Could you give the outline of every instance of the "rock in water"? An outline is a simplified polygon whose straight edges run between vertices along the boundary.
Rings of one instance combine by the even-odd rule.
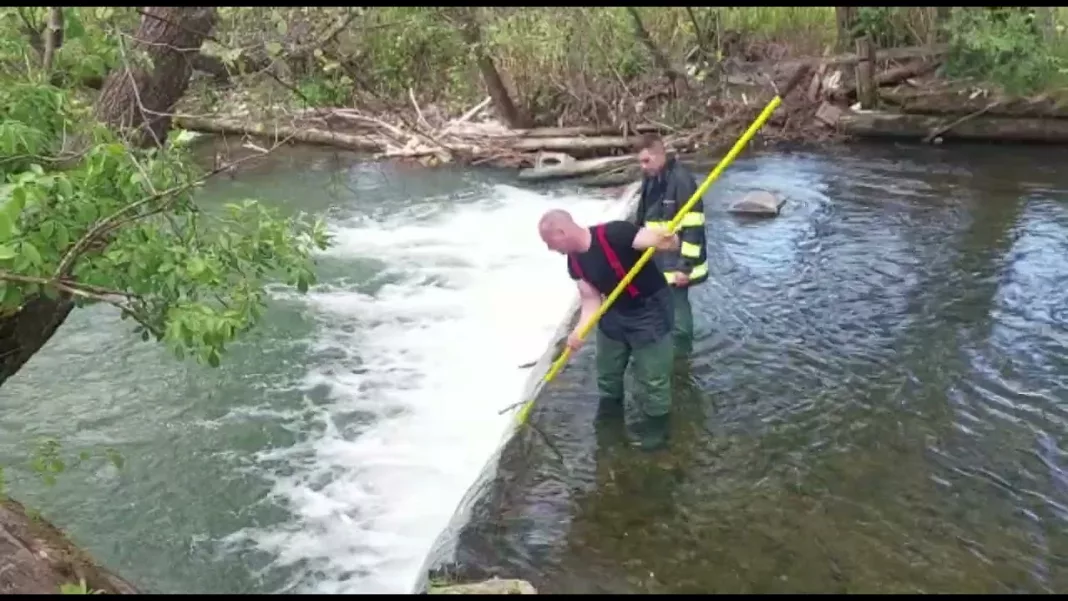
[[[748,193],[741,199],[733,203],[729,206],[728,211],[733,214],[761,217],[773,217],[778,215],[781,208],[785,202],[785,200],[770,192],[766,191],[756,191]]]
[[[438,586],[432,584],[429,589],[429,594],[487,594],[491,595],[502,594],[537,594],[536,589],[527,581],[516,579],[502,579],[494,578],[486,581],[471,583],[443,585]]]
[[[0,594],[59,594],[64,585],[84,586],[85,592],[90,593],[97,591],[110,594],[138,594],[133,586],[94,563],[87,554],[75,547],[58,529],[36,516],[31,517],[19,503],[7,498],[0,500]]]

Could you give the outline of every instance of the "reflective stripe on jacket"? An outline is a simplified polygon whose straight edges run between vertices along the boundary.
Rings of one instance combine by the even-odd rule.
[[[679,210],[697,190],[697,184],[692,174],[674,158],[669,157],[661,174],[655,177],[643,176],[640,201],[637,213],[637,225],[642,226],[657,226],[666,228]],[[682,220],[679,228],[680,246],[679,251],[659,251],[654,256],[654,260],[663,272],[669,283],[674,283],[676,272],[688,273],[691,285],[702,283],[708,276],[708,266],[703,199],[699,199]]]

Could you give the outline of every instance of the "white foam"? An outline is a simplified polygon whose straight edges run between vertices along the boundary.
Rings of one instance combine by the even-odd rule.
[[[284,500],[296,517],[283,527],[243,532],[258,548],[276,555],[276,564],[304,567],[291,591],[325,593],[409,593],[427,553],[465,493],[512,426],[512,418],[497,411],[519,400],[529,370],[517,367],[538,358],[575,297],[562,257],[548,251],[537,235],[536,220],[549,207],[567,207],[580,222],[590,223],[620,216],[624,205],[602,197],[551,196],[498,185],[489,199],[454,206],[422,222],[397,217],[381,222],[364,221],[334,224],[335,246],[329,251],[334,259],[384,261],[392,281],[370,296],[331,283],[304,297],[323,324],[317,346],[332,349],[332,363],[310,366],[306,387],[327,386],[330,400],[322,413],[324,431],[293,447],[261,457],[297,467],[295,472],[278,478],[274,493]],[[362,432],[344,431],[335,424],[355,411],[376,417]]]

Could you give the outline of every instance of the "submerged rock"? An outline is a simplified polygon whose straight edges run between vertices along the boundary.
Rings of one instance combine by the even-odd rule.
[[[765,191],[754,191],[748,193],[741,199],[731,204],[728,208],[729,213],[744,215],[763,217],[772,217],[778,215],[782,206],[785,204],[785,200],[771,192]]]
[[[458,584],[447,584],[439,585],[431,584],[428,593],[433,594],[537,594],[536,589],[527,581],[516,579],[502,579],[495,578],[481,582]]]
[[[4,497],[0,502],[0,594],[59,594],[64,587],[75,588],[84,593],[100,592],[108,594],[138,594],[133,586],[95,563],[85,552],[79,549],[58,529],[37,516],[30,516],[22,505]]]

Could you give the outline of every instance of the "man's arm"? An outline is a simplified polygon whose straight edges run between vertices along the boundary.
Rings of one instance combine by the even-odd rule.
[[[573,332],[577,335],[589,322],[600,307],[602,300],[601,294],[589,283],[580,278],[577,282],[580,299],[580,314],[579,319]]]
[[[666,230],[647,226],[639,229],[633,239],[632,246],[634,249],[643,251],[649,248],[655,248],[661,251],[675,251],[679,249],[680,242],[678,236],[673,234],[669,234]]]
[[[703,198],[699,198],[693,206],[682,218],[679,231],[680,244],[679,249],[679,270],[688,275],[696,265],[700,257],[701,250],[705,244],[705,219],[703,203]],[[678,195],[677,202],[680,209],[697,192],[697,185],[692,175],[679,167],[680,171],[676,173],[676,188]]]

